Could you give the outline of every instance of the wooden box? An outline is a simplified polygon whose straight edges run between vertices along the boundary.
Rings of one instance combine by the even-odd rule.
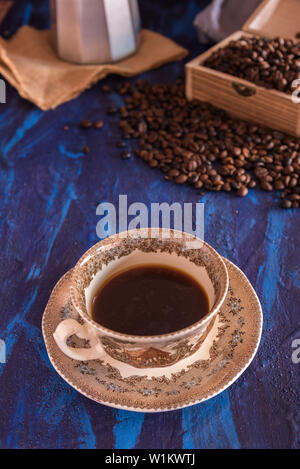
[[[256,36],[274,38],[279,36],[297,41],[300,33],[300,0],[264,0],[245,24],[242,29],[234,33],[190,62],[186,64],[186,95],[189,100],[196,99],[207,102],[226,111],[235,117],[264,125],[271,128],[282,131],[295,136],[300,136],[300,103],[293,102],[292,95],[275,90],[264,88],[244,79],[220,72],[201,65],[215,50],[225,46],[229,42],[244,36]]]

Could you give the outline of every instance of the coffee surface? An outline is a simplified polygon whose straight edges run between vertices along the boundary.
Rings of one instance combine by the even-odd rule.
[[[159,265],[146,265],[132,268],[117,274],[109,279],[101,285],[93,300],[92,315],[94,320],[105,327],[118,332],[134,335],[158,335],[176,331],[191,325],[199,320],[209,312],[209,304],[207,294],[200,284],[189,275],[180,270]]]

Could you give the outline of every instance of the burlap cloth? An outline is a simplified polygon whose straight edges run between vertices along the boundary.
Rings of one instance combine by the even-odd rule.
[[[147,30],[142,30],[141,41],[138,51],[133,55],[114,64],[94,65],[80,65],[69,63],[58,58],[52,44],[50,31],[46,30],[41,31],[28,26],[23,26],[18,31],[9,41],[0,38],[0,72],[7,81],[16,88],[22,97],[31,101],[43,110],[52,109],[65,102],[74,98],[91,85],[111,73],[129,77],[157,67],[168,62],[181,59],[186,56],[188,51],[171,40],[157,33]]]

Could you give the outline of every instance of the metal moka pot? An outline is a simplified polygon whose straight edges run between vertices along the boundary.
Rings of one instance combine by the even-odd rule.
[[[97,64],[115,62],[135,52],[138,46],[140,29],[140,18],[137,0],[50,0],[52,26],[58,55],[64,60],[84,64]]]

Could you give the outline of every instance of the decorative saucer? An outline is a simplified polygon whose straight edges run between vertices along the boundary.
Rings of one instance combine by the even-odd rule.
[[[225,300],[213,326],[200,348],[191,356],[169,367],[144,369],[125,364],[105,355],[103,360],[77,361],[67,357],[58,347],[54,341],[53,334],[59,322],[67,318],[73,318],[84,323],[72,305],[69,294],[69,289],[72,271],[67,272],[58,282],[53,290],[43,315],[42,326],[43,334],[50,361],[62,378],[78,391],[87,397],[105,405],[121,409],[143,412],[158,412],[178,409],[202,402],[217,395],[231,385],[245,370],[250,364],[257,350],[260,340],[262,328],[262,312],[259,300],[251,284],[239,268],[224,258],[229,275],[229,289]],[[89,344],[72,335],[69,339],[69,346],[89,347]]]

